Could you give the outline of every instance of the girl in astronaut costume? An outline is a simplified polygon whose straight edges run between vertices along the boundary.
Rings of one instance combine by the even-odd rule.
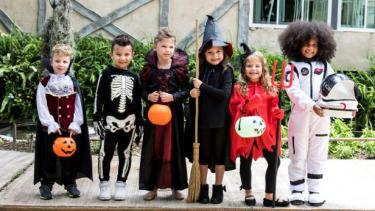
[[[295,205],[300,205],[304,203],[305,179],[307,175],[307,184],[309,193],[308,198],[308,203],[312,206],[319,206],[323,205],[325,201],[320,193],[321,189],[320,184],[323,177],[323,167],[327,160],[329,135],[330,131],[330,117],[325,115],[321,107],[315,103],[320,98],[320,87],[325,77],[334,73],[333,69],[327,62],[334,57],[336,46],[334,39],[332,30],[324,23],[309,22],[292,22],[279,37],[279,42],[283,53],[294,65],[294,78],[292,87],[285,89],[292,103],[292,108],[288,124],[288,143],[290,163],[288,168],[291,194],[290,199],[291,203]],[[286,81],[291,71],[288,65],[286,73]]]

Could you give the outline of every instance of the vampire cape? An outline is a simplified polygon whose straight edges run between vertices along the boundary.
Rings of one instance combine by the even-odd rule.
[[[48,134],[46,130],[43,127],[39,119],[37,123],[37,128],[35,148],[35,156],[34,179],[34,184],[40,182],[43,177],[46,176],[50,178],[54,178],[59,185],[63,184],[61,172],[62,169],[60,160],[65,158],[59,158],[52,152],[52,145],[54,141],[54,134]],[[84,98],[83,97],[77,80],[73,77],[71,77],[75,88],[77,92],[81,99],[83,112],[84,122],[81,126],[81,133],[76,136],[75,141],[77,146],[77,150],[73,156],[69,158],[74,159],[73,163],[75,164],[74,168],[76,176],[76,179],[86,177],[92,180],[92,163],[87,122],[85,112]],[[46,175],[46,168],[51,168],[46,166],[46,160],[56,160],[56,169],[54,175]]]

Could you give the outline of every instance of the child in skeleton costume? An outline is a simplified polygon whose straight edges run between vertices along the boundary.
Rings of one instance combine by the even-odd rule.
[[[94,113],[94,126],[97,133],[102,138],[101,143],[98,164],[99,169],[100,189],[99,200],[111,200],[111,186],[109,182],[110,166],[116,147],[119,161],[117,177],[114,198],[116,200],[125,200],[125,185],[131,166],[131,151],[132,143],[143,121],[141,114],[142,107],[141,102],[141,92],[139,80],[136,74],[130,71],[128,68],[133,58],[133,46],[129,39],[124,35],[119,35],[113,39],[112,43],[111,54],[113,65],[109,65],[102,73],[98,80],[95,98]]]
[[[167,28],[161,28],[154,40],[154,49],[149,52],[145,58],[146,63],[140,74],[142,89],[142,97],[145,101],[147,105],[145,112],[146,114],[152,104],[159,103],[169,106],[172,114],[172,119],[165,125],[154,125],[147,119],[144,130],[140,168],[139,183],[140,190],[148,190],[149,192],[144,195],[144,200],[148,201],[154,199],[157,195],[157,189],[171,188],[174,199],[181,200],[185,197],[179,191],[187,188],[187,173],[183,146],[183,131],[184,121],[182,104],[188,95],[188,74],[187,70],[188,58],[187,54],[183,51],[179,49],[175,49],[176,39]]]
[[[324,23],[309,22],[292,22],[279,37],[279,41],[283,54],[288,57],[295,66],[294,70],[290,70],[290,66],[287,66],[286,73],[286,81],[289,77],[290,71],[294,71],[294,78],[292,87],[285,89],[292,103],[292,109],[288,124],[288,143],[290,163],[288,168],[289,174],[291,194],[290,199],[292,204],[299,205],[304,203],[305,178],[307,174],[307,184],[309,193],[308,198],[308,203],[313,206],[319,206],[323,205],[325,201],[323,197],[320,193],[321,189],[320,186],[323,176],[323,167],[326,162],[328,153],[328,145],[330,129],[330,117],[325,115],[322,108],[316,103],[320,94],[320,87],[323,80],[334,72],[329,63],[330,59],[334,57],[336,46],[334,39],[332,30]]]
[[[231,158],[234,162],[239,154],[240,156],[240,174],[242,183],[241,188],[245,189],[245,203],[249,206],[255,206],[256,201],[252,191],[251,180],[252,173],[251,169],[252,159],[256,160],[260,157],[264,157],[268,164],[265,179],[266,183],[265,194],[263,201],[263,206],[272,206],[273,193],[275,184],[274,179],[276,164],[280,164],[280,159],[275,157],[273,153],[276,142],[276,132],[277,122],[283,118],[284,114],[283,110],[278,107],[278,97],[274,89],[271,84],[271,80],[268,71],[268,67],[265,59],[262,53],[255,51],[251,51],[245,44],[241,44],[245,50],[245,54],[241,56],[241,61],[242,67],[238,82],[234,87],[230,101],[229,108],[232,117],[232,121],[230,130],[231,138]],[[241,134],[239,130],[250,130],[253,128],[245,126],[246,117],[255,117],[260,117],[261,122],[256,119],[249,119],[255,125],[263,126],[258,128],[254,128],[254,134]],[[284,201],[277,199],[274,206],[283,207],[290,205],[288,200]],[[279,156],[281,151],[281,144],[277,149]],[[279,136],[279,144],[281,140],[281,133]]]
[[[80,192],[77,188],[75,180],[79,178],[86,177],[92,180],[92,170],[88,131],[83,100],[77,80],[73,77],[68,75],[73,55],[73,50],[70,46],[63,44],[57,44],[52,49],[50,62],[46,66],[50,73],[42,79],[37,88],[37,101],[38,121],[35,147],[34,184],[41,182],[40,191],[40,198],[45,200],[52,199],[52,195],[51,191],[54,183],[63,184],[68,193],[69,197],[75,198],[80,196]],[[58,157],[54,154],[52,145],[57,137],[68,137],[70,136],[76,141],[76,151],[71,157]]]
[[[195,112],[195,98],[199,97],[198,140],[200,142],[199,153],[199,160],[201,176],[201,191],[198,201],[203,204],[211,203],[216,204],[222,203],[224,196],[223,191],[227,189],[222,184],[225,170],[233,170],[234,165],[229,162],[229,134],[230,116],[228,106],[234,80],[233,69],[228,62],[233,53],[232,44],[225,42],[224,36],[219,25],[212,16],[208,16],[205,28],[202,45],[199,50],[200,64],[200,71],[199,78],[193,78],[193,87],[190,92],[190,120],[194,120]],[[215,173],[215,183],[212,187],[212,197],[209,199],[209,186],[207,182],[208,168]],[[185,131],[190,134],[194,134],[194,121],[190,121],[189,128]],[[193,136],[189,139],[193,142]],[[189,149],[192,149],[192,145],[190,145]]]

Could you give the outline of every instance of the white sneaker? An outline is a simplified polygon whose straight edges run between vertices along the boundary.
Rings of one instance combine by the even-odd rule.
[[[99,185],[100,191],[98,198],[101,200],[106,201],[111,199],[111,190],[110,183],[107,181],[101,181]]]
[[[318,192],[310,192],[308,198],[308,203],[312,206],[317,206],[315,207],[323,205],[325,202],[325,201],[322,195]]]
[[[304,204],[304,200],[303,193],[304,192],[300,191],[293,190],[291,195],[289,197],[290,203],[293,205],[300,205]]]
[[[117,181],[115,185],[115,189],[114,200],[120,201],[125,200],[125,183],[121,181]]]

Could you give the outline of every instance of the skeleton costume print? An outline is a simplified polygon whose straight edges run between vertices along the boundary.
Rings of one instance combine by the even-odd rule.
[[[136,128],[142,124],[141,109],[141,92],[139,80],[136,74],[135,74],[129,70],[124,70],[118,69],[112,66],[108,66],[103,72],[98,80],[95,99],[94,110],[94,121],[103,126],[105,130],[104,137],[101,144],[99,158],[99,177],[101,181],[108,181],[109,179],[110,164],[117,144],[117,152],[119,159],[119,163],[117,181],[126,181],[130,169],[131,161],[131,149],[132,141],[134,140]]]

